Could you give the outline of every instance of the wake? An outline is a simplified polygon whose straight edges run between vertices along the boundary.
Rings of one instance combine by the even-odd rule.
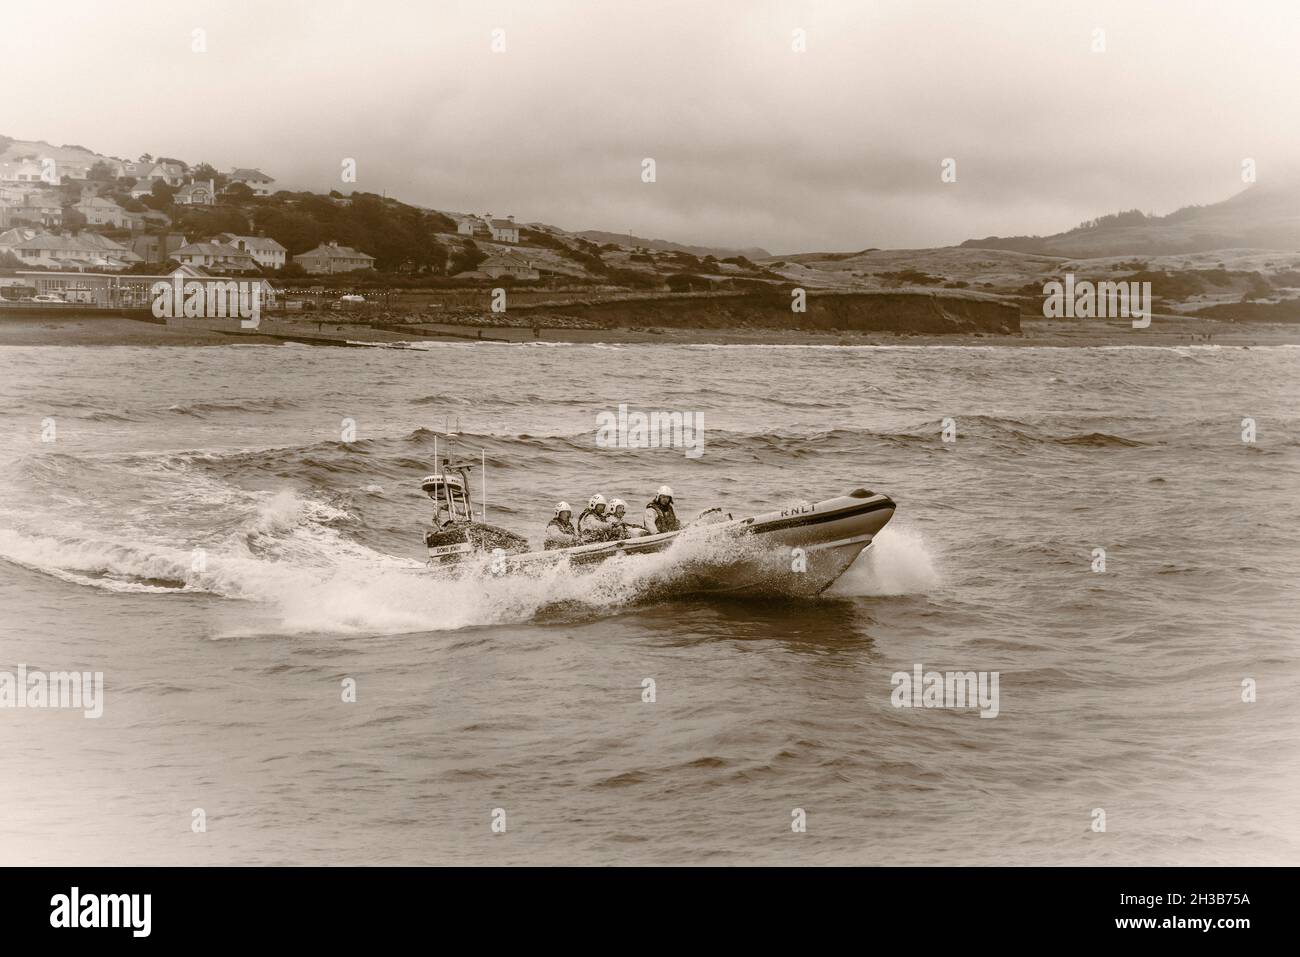
[[[204,596],[254,604],[255,627],[240,623],[237,610],[222,635],[330,633],[387,634],[446,631],[481,626],[525,623],[563,607],[566,617],[600,617],[631,606],[683,594],[698,569],[718,561],[741,559],[750,544],[703,529],[689,530],[664,552],[615,558],[596,566],[542,563],[526,572],[495,577],[487,560],[444,574],[416,560],[382,553],[348,538],[337,527],[350,517],[345,510],[288,491],[247,493],[256,506],[234,527],[215,540],[186,547],[136,540],[129,543],[65,528],[56,533],[0,529],[0,558],[72,584],[119,593]],[[926,591],[939,580],[925,543],[916,531],[890,525],[826,594],[835,597],[898,595]]]

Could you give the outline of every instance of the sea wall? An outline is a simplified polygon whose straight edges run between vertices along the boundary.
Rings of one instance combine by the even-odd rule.
[[[656,327],[720,329],[773,328],[815,331],[882,331],[932,334],[981,332],[1007,334],[1020,332],[1019,308],[1011,302],[987,295],[892,291],[882,292],[808,294],[804,313],[792,311],[789,294],[754,293],[729,296],[630,299],[522,306],[509,309],[503,319],[510,324],[559,325],[631,329]]]

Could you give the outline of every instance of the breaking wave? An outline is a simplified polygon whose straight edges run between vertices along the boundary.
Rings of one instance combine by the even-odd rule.
[[[830,597],[879,597],[928,593],[939,586],[941,577],[934,557],[921,533],[912,527],[889,524],[878,534],[872,544],[826,593]]]

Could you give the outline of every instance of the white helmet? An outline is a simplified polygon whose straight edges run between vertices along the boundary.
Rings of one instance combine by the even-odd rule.
[[[615,511],[621,507],[625,509],[627,508],[627,503],[618,498],[615,498],[610,501],[609,505],[610,511]]]
[[[598,505],[605,505],[607,500],[600,494],[595,494],[588,500],[588,507],[593,509]]]
[[[567,512],[573,513],[570,505],[566,502],[562,501],[557,504],[555,511],[555,517],[559,517],[560,513]]]
[[[657,491],[656,496],[667,496],[671,499],[673,496],[673,492],[670,486],[666,485],[661,485]]]

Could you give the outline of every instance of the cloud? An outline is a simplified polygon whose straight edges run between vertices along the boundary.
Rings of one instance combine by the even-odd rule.
[[[41,77],[8,107],[3,133],[80,144],[122,156],[148,152],[265,169],[283,183],[321,189],[338,187],[341,160],[357,159],[360,187],[436,208],[512,213],[522,220],[780,251],[938,245],[991,234],[1050,233],[1120,207],[1165,212],[1188,203],[1217,201],[1238,189],[1240,160],[1252,155],[1264,171],[1298,155],[1293,58],[1299,23],[1285,0],[1231,9],[1209,3],[1109,2],[1032,7],[1015,2],[630,2],[367,2],[104,4],[89,0],[50,11],[28,6],[12,10],[0,50],[10,75]],[[941,184],[938,163],[956,158],[958,182]],[[658,162],[658,182],[640,182],[641,159]],[[805,30],[807,52],[790,49],[794,29]],[[492,30],[504,30],[505,53],[491,52]],[[1105,30],[1105,53],[1092,52],[1095,30]],[[193,52],[195,30],[202,30],[207,52]]]

